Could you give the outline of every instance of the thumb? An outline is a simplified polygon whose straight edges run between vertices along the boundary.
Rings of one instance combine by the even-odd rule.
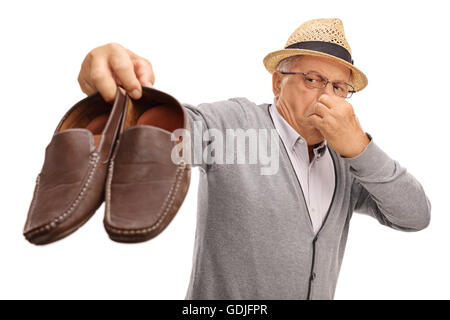
[[[359,120],[357,116],[355,114],[355,117],[356,123],[359,129],[363,130]]]

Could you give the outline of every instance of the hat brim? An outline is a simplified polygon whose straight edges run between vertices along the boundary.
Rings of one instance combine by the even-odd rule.
[[[280,61],[284,59],[292,56],[301,55],[305,55],[323,57],[329,58],[343,64],[352,70],[351,81],[355,91],[360,91],[366,87],[368,83],[368,80],[364,73],[350,63],[342,59],[336,57],[332,55],[316,51],[303,49],[283,49],[270,53],[265,57],[263,61],[266,68],[271,74],[275,71]]]

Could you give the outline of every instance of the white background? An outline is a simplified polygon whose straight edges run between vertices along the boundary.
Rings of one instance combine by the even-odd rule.
[[[69,3],[65,1],[25,1],[2,2],[0,6],[0,68],[1,116],[0,281],[0,298],[93,298],[184,299],[190,276],[195,228],[198,172],[195,168],[187,198],[175,219],[160,236],[144,244],[126,245],[111,242],[102,227],[103,205],[87,224],[68,238],[44,247],[33,246],[23,238],[22,231],[34,188],[35,179],[43,163],[44,151],[62,115],[75,103],[85,97],[78,86],[77,77],[83,59],[92,48],[111,42],[117,42],[152,61],[156,77],[155,87],[176,96],[179,101],[195,104],[243,96],[257,103],[272,102],[271,78],[261,62],[267,53],[282,48],[291,33],[303,22],[311,18],[336,17],[342,18],[356,65],[368,75],[369,86],[351,99],[362,126],[386,152],[409,170],[422,184],[432,204],[432,222],[426,230],[416,233],[403,233],[379,225],[375,219],[355,214],[352,220],[347,248],[336,292],[335,299],[450,299],[450,242],[448,146],[449,110],[448,16],[444,1],[213,1],[78,1]]]

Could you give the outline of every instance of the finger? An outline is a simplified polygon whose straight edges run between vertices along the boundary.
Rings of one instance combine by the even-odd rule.
[[[327,94],[323,94],[319,97],[318,101],[325,105],[327,107],[331,109],[335,103],[334,99],[329,95]]]
[[[324,119],[319,116],[315,114],[313,114],[307,117],[307,122],[313,126],[321,131],[321,130],[324,126]]]
[[[90,70],[89,80],[86,79],[87,84],[97,89],[97,90],[102,96],[105,101],[110,102],[114,100],[117,88],[117,85],[111,72],[110,68],[106,59],[95,59],[92,61],[91,72]]]
[[[80,77],[78,80],[82,91],[89,96],[98,92],[98,90],[84,78]]]
[[[154,74],[151,63],[143,58],[139,58],[138,60],[135,60],[134,65],[136,75],[139,81],[142,86],[151,87],[153,87],[155,79]]]
[[[132,51],[126,48],[125,49],[130,57],[134,60],[139,60],[137,59],[142,58],[136,54]]]
[[[130,57],[125,50],[116,50],[110,57],[108,62],[111,69],[114,74],[120,82],[129,95],[134,99],[139,99],[141,96],[141,86],[136,76],[134,69],[134,65]]]
[[[137,77],[139,81],[142,86],[152,87],[154,85],[155,79],[154,73],[153,71],[152,64],[147,60],[135,54],[135,53],[128,49],[126,49],[134,64],[134,69]]]
[[[314,113],[322,118],[326,117],[327,116],[331,113],[329,108],[322,103],[321,102],[317,102],[314,107]]]

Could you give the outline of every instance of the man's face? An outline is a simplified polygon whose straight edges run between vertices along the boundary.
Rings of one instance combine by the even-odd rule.
[[[331,82],[324,89],[310,88],[306,86],[302,75],[283,75],[278,71],[273,72],[273,90],[275,98],[275,102],[280,113],[291,126],[307,141],[308,145],[313,145],[321,142],[324,138],[320,131],[310,125],[305,123],[306,118],[311,115],[315,104],[322,94],[334,95]],[[331,81],[341,81],[350,83],[350,69],[345,66],[327,58],[308,56],[301,56],[290,68],[289,72],[315,72],[320,74]]]

